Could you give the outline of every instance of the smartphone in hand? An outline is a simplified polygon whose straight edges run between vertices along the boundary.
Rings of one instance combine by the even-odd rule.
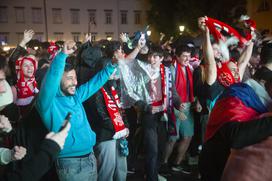
[[[62,131],[67,125],[69,121],[70,123],[71,116],[72,116],[71,112],[68,112],[66,116],[63,124],[59,130],[59,132]]]

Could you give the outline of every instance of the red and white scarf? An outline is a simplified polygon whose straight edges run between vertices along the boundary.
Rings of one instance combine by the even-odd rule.
[[[160,66],[161,86],[162,94],[162,98],[160,101],[154,102],[152,103],[152,107],[152,113],[155,113],[163,111],[163,114],[164,120],[168,122],[167,126],[168,132],[171,135],[175,135],[177,134],[176,127],[176,118],[174,114],[173,99],[172,101],[173,95],[172,96],[173,91],[173,87],[172,74],[170,69],[167,71],[166,72],[167,67],[165,67],[162,63]],[[155,111],[153,111],[153,110],[157,110]]]
[[[244,45],[246,43],[250,40],[251,40],[253,36],[252,35],[254,31],[256,28],[256,23],[253,22],[255,21],[249,20],[245,20],[245,24],[246,22],[249,27],[250,25],[250,32],[247,33],[245,37],[241,36],[235,29],[228,25],[218,20],[208,17],[206,21],[205,20],[206,25],[209,29],[211,33],[217,42],[219,42],[219,40],[224,40],[223,36],[221,35],[220,31],[223,30],[230,34],[232,36],[236,37],[239,41],[240,45]]]
[[[127,135],[127,130],[123,121],[120,111],[120,100],[118,95],[117,92],[113,86],[111,86],[111,93],[114,99],[114,100],[111,98],[104,88],[101,88],[102,93],[104,98],[105,103],[109,114],[113,125],[114,127],[115,133],[113,137],[114,139],[118,139],[123,137]]]
[[[161,87],[162,99],[158,101],[155,102],[154,100],[152,103],[152,113],[157,113],[162,111],[166,112],[166,103],[167,99],[166,92],[166,88],[165,73],[165,69],[163,64],[160,64],[160,71],[161,83]],[[150,90],[152,91],[152,89]],[[152,94],[152,92],[150,93]]]
[[[22,106],[29,105],[33,99],[35,94],[39,92],[39,91],[37,88],[37,82],[36,82],[34,74],[35,74],[37,66],[37,64],[36,60],[35,60],[30,57],[20,57],[16,62],[16,66],[17,82],[16,86],[17,90],[17,99],[16,103],[17,105]],[[32,76],[29,80],[25,81],[24,72],[23,74],[22,66],[25,60],[27,60],[33,63],[34,67],[34,72]],[[34,88],[29,88],[32,87]]]

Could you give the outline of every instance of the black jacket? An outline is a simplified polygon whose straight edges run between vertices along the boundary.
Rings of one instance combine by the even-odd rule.
[[[97,142],[103,142],[101,141],[111,140],[115,132],[111,119],[106,106],[102,92],[101,93],[101,90],[95,94],[94,103],[95,107],[94,108],[93,113],[91,116],[91,124],[93,129],[96,133],[96,136]],[[103,87],[111,97],[114,101],[112,94],[111,93],[111,86],[114,86],[118,93],[120,99],[120,92],[118,88],[117,81],[113,80],[109,80]],[[125,115],[123,113],[122,117],[125,124],[125,127],[128,127],[128,123]],[[88,112],[88,110],[85,111]]]
[[[20,168],[16,168],[15,170],[8,170],[5,174],[0,180],[3,181],[38,181],[52,166],[58,155],[60,151],[60,148],[57,143],[51,140],[47,139],[45,139],[41,144],[38,152],[33,155],[28,161],[22,162],[22,164]]]

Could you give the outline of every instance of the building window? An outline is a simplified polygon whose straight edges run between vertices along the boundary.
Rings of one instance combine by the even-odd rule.
[[[71,24],[80,24],[80,10],[78,9],[70,9],[71,15]]]
[[[105,10],[105,24],[112,24],[112,10]]]
[[[22,41],[24,34],[21,32],[16,32],[17,39],[17,43],[18,42]]]
[[[134,23],[137,24],[141,24],[141,11],[134,11]]]
[[[0,45],[4,45],[8,44],[9,40],[9,33],[7,32],[0,32]]]
[[[73,32],[71,33],[73,38],[73,39],[75,42],[79,42],[80,41],[80,37],[81,33],[79,32]]]
[[[121,24],[127,24],[128,23],[127,20],[127,11],[122,10],[120,13],[121,13]]]
[[[64,39],[63,38],[64,33],[62,32],[54,32],[54,37],[55,41],[59,41]]]
[[[44,40],[44,36],[43,32],[35,32],[34,39],[39,40],[41,42],[45,41]]]
[[[96,27],[96,10],[94,9],[89,9],[88,11],[89,19],[89,23],[95,25]]]
[[[8,21],[8,14],[7,7],[1,6],[0,7],[0,23],[7,23]]]
[[[113,32],[105,32],[106,38],[109,42],[110,41],[113,39],[113,34],[114,36]]]
[[[42,24],[42,9],[40,8],[32,8],[32,22],[35,24]]]
[[[257,12],[270,11],[270,5],[268,1],[266,0],[262,0],[258,8]]]
[[[62,22],[62,9],[58,8],[52,8],[53,22],[55,24],[61,24]]]
[[[96,41],[97,39],[97,32],[91,32],[92,38],[92,42]]]
[[[25,22],[24,7],[15,7],[15,13],[16,19],[16,23],[24,23]]]

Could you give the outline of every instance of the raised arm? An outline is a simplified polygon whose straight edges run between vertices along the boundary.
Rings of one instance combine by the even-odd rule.
[[[108,80],[111,75],[114,71],[117,66],[117,64],[115,64],[109,63],[105,68],[100,71],[92,78],[86,83],[80,86],[77,91],[77,95],[81,100],[83,102],[98,91]]]
[[[51,105],[52,105],[53,101],[52,101],[55,97],[60,87],[60,83],[64,72],[65,62],[65,61],[69,54],[73,53],[74,49],[68,47],[73,47],[75,46],[75,42],[65,42],[63,50],[56,56],[50,66],[42,83],[40,91],[36,101],[36,106],[42,118],[43,116],[49,113]]]
[[[17,61],[19,57],[24,56],[28,53],[27,52],[25,48],[26,44],[33,38],[34,34],[35,34],[33,30],[29,29],[31,30],[26,30],[24,31],[24,35],[22,40],[15,49],[14,49],[9,58],[9,66],[11,70],[14,77],[16,77],[15,69],[15,65],[16,59]]]
[[[216,63],[212,46],[211,44],[209,30],[205,23],[206,17],[200,17],[198,20],[198,24],[200,29],[203,33],[204,37],[203,48],[203,52],[205,64],[205,75],[206,79],[205,80],[208,85],[211,85],[216,81],[217,75]]]
[[[139,40],[137,45],[133,51],[128,55],[127,54],[126,60],[129,61],[133,61],[136,57],[140,51],[145,45],[146,47],[146,42],[145,35],[143,34],[141,34],[141,38]]]
[[[250,41],[248,45],[245,48],[242,53],[240,57],[239,56],[238,64],[240,79],[242,80],[246,67],[252,55],[252,54],[254,43]]]

